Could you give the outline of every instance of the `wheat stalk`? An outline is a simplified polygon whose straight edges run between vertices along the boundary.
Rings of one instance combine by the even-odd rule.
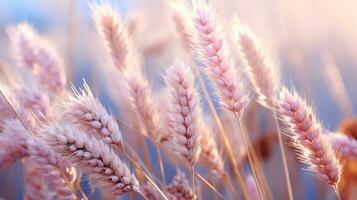
[[[283,143],[282,134],[279,125],[274,106],[276,104],[276,100],[279,90],[281,86],[280,79],[280,75],[276,65],[271,62],[256,36],[253,33],[246,25],[241,24],[238,18],[235,18],[234,27],[234,35],[238,48],[241,58],[244,62],[249,75],[250,82],[251,82],[255,91],[258,96],[257,101],[263,106],[270,109],[274,115],[275,124],[278,134],[279,144],[287,186],[289,197],[292,200],[293,196],[291,184],[286,155]]]

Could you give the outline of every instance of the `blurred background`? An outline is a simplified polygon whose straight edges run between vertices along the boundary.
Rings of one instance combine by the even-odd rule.
[[[357,94],[355,87],[357,83],[357,23],[356,16],[357,1],[351,0],[212,0],[224,29],[229,34],[232,17],[236,15],[254,31],[270,54],[277,62],[283,74],[283,81],[288,87],[297,89],[316,109],[318,117],[328,130],[336,130],[342,119],[353,115],[357,105]],[[94,25],[88,3],[95,1],[75,0],[0,0],[0,64],[15,65],[9,50],[9,40],[6,30],[9,25],[27,22],[33,25],[41,35],[47,37],[53,42],[65,61],[69,82],[73,82],[74,86],[81,86],[83,78],[87,81],[106,107],[114,113],[119,113],[110,91],[116,88],[109,88],[105,78],[106,65],[111,65],[110,59],[105,50]],[[170,18],[169,11],[164,0],[111,0],[110,3],[118,9],[123,18],[135,34],[135,45],[142,54],[142,65],[154,88],[159,92],[162,84],[161,76],[165,67],[171,62],[175,54],[178,39],[173,25]],[[18,166],[0,171],[0,197],[7,199],[21,199],[21,184]],[[317,180],[306,171],[300,170],[298,175],[302,180],[293,187],[298,199],[323,199],[315,191],[324,190]],[[273,153],[265,167],[273,172],[267,175],[268,181],[274,181],[273,193],[275,197],[284,199],[283,195],[277,194],[285,182],[283,178],[275,179],[281,175],[279,171],[269,168],[269,164],[280,158],[278,153]],[[275,127],[260,123],[259,128],[267,132]],[[336,94],[336,88],[343,87],[342,94]],[[330,191],[324,198],[333,199],[333,195]]]

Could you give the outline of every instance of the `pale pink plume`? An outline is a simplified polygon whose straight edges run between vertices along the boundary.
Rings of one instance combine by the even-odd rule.
[[[203,165],[212,170],[216,173],[221,177],[225,175],[224,164],[224,162],[222,158],[216,142],[216,139],[211,131],[208,127],[204,126],[202,130],[203,134],[204,134],[202,138],[202,150],[200,154],[199,161],[199,163]]]
[[[176,61],[167,69],[165,79],[168,90],[169,105],[168,112],[169,127],[170,141],[170,145],[175,154],[176,155],[184,160],[191,166],[195,164],[199,157],[201,151],[202,125],[203,120],[202,117],[202,113],[200,105],[200,97],[194,86],[194,78],[189,66]]]
[[[11,40],[11,45],[13,46],[14,52],[13,52],[16,57],[18,61],[19,66],[31,70],[35,77],[39,87],[44,88],[47,92],[59,94],[64,88],[66,83],[65,70],[63,62],[58,54],[55,50],[52,44],[51,44],[39,35],[37,33],[29,24],[23,23],[13,27],[8,28],[8,34]]]
[[[257,200],[261,199],[259,197],[258,189],[255,181],[253,176],[251,175],[250,175],[246,177],[245,182],[247,189],[247,191],[251,200]]]
[[[22,126],[18,120],[14,119],[6,119],[2,124],[2,131],[0,134],[0,147],[1,145],[0,153],[0,168],[4,168],[8,166],[13,164],[17,159],[23,157],[28,156],[27,147],[27,142],[26,138],[27,130]]]
[[[22,23],[16,26],[8,28],[8,34],[12,43],[13,53],[17,62],[18,66],[28,68],[26,69],[34,70],[36,61],[36,55],[35,55],[37,50],[36,47],[37,34],[33,27],[26,23]]]
[[[248,94],[237,70],[235,62],[231,56],[221,28],[219,26],[214,15],[214,10],[211,5],[207,4],[202,1],[194,1],[194,15],[193,20],[195,24],[197,39],[197,45],[201,59],[207,68],[206,71],[213,84],[214,87],[219,98],[220,103],[225,109],[239,113],[245,108],[249,101]]]
[[[152,96],[153,93],[150,87],[148,82],[141,73],[137,73],[126,76],[128,94],[127,95],[129,104],[132,110],[136,115],[136,117],[139,121],[139,126],[141,133],[147,136],[156,144],[160,143],[161,135],[161,122],[157,104]]]
[[[105,191],[107,191],[114,195],[120,195],[127,192],[139,190],[139,183],[133,174],[131,174],[126,164],[122,162],[112,149],[106,143],[79,131],[69,125],[63,124],[54,124],[47,127],[42,130],[42,135],[47,143],[49,145],[64,158],[69,160],[81,171],[85,172],[94,183]]]
[[[149,200],[161,200],[162,198],[162,197],[155,188],[150,182],[147,182],[147,183],[141,186],[141,190],[144,196]]]
[[[36,74],[38,85],[43,88],[48,92],[58,94],[64,90],[66,85],[65,68],[63,61],[60,57],[57,52],[54,48],[49,42],[42,39],[40,42],[36,57],[37,61],[36,65],[39,65],[39,69],[38,74]]]
[[[41,170],[39,170],[39,166],[34,162],[30,160],[26,159],[24,163],[24,165],[22,165],[22,171],[23,175],[24,187],[23,199],[26,200],[31,200],[40,199],[38,200],[46,199],[46,189],[47,191],[46,183],[44,182]]]
[[[272,63],[269,57],[268,57],[259,40],[247,26],[240,23],[236,17],[233,32],[234,36],[241,58],[245,64],[247,70],[249,75],[249,78],[258,96],[258,102],[266,107],[271,108],[276,100],[280,87],[280,75],[278,70],[276,64]]]
[[[177,169],[177,173],[174,177],[171,183],[167,188],[168,193],[169,197],[170,200],[193,200],[194,198],[193,190],[192,189],[185,175],[182,171],[178,170]]]
[[[281,118],[287,127],[291,135],[292,143],[297,150],[300,160],[308,165],[310,170],[316,174],[317,176],[331,185],[336,186],[340,179],[342,168],[340,162],[330,144],[323,135],[325,131],[317,119],[313,111],[301,97],[296,92],[290,93],[287,89],[283,88],[279,95],[279,103],[278,110]]]
[[[94,136],[102,138],[105,143],[112,144],[118,148],[122,146],[122,134],[116,121],[114,117],[110,115],[99,101],[95,98],[87,84],[84,84],[84,88],[77,91],[74,89],[73,94],[69,94],[67,98],[63,102],[62,106],[64,113],[63,115],[64,119],[74,124],[85,133],[92,133]]]
[[[39,167],[39,170],[43,176],[45,180],[49,183],[49,187],[55,192],[55,196],[60,199],[69,200],[76,199],[73,189],[68,176],[68,172],[65,166],[63,161],[47,146],[32,138],[29,138],[27,143],[29,158],[30,159],[36,162]]]
[[[7,101],[3,96],[0,96],[0,123],[1,121],[0,128],[1,126],[0,130],[2,130],[3,124],[3,122],[7,119],[11,118],[15,118],[16,116],[16,114],[10,106]]]
[[[93,17],[95,21],[97,30],[101,35],[104,42],[107,47],[107,50],[110,54],[113,60],[115,66],[118,70],[123,71],[128,67],[131,46],[128,33],[127,28],[121,19],[117,12],[112,6],[107,3],[103,3],[99,4],[95,4],[91,5],[92,13]]]
[[[194,32],[194,28],[190,22],[191,18],[192,18],[191,14],[188,9],[187,5],[183,5],[185,4],[181,2],[172,2],[170,5],[170,10],[171,18],[173,22],[177,32],[178,33],[181,40],[183,46],[187,51],[192,52],[194,45],[194,38],[193,34]]]
[[[352,159],[357,159],[357,142],[356,140],[341,133],[332,133],[330,134],[324,135],[331,144],[335,151],[336,151],[343,156]]]
[[[49,117],[50,101],[47,95],[46,95],[35,87],[31,88],[32,87],[23,86],[15,89],[16,103],[17,103],[21,113],[23,115],[26,117],[32,117],[32,112],[39,119],[43,120],[41,121],[47,120],[44,118]]]
[[[0,143],[2,143],[3,150],[7,152],[6,156],[11,156],[11,158],[1,158],[2,164],[4,166],[11,164],[13,164],[8,161],[14,162],[16,159],[25,157],[36,163],[41,174],[44,178],[50,185],[51,190],[53,190],[58,198],[65,199],[74,199],[73,191],[68,183],[68,178],[69,176],[65,164],[66,162],[61,161],[59,157],[47,146],[31,136],[29,132],[23,127],[19,120],[14,119],[10,119],[5,121],[5,125],[0,139]]]

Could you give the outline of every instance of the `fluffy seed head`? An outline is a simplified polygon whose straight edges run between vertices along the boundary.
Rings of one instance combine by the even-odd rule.
[[[250,80],[258,96],[258,102],[264,106],[271,108],[276,100],[279,91],[280,85],[280,75],[276,67],[269,59],[257,38],[249,28],[245,25],[241,24],[236,17],[234,24],[234,35],[235,39],[241,58],[244,62],[249,75]]]
[[[35,45],[37,32],[36,34],[35,30],[28,24],[26,23],[21,23],[21,24],[9,28],[7,32],[10,38],[13,50],[13,55],[14,55],[17,62],[18,66],[27,68],[28,69],[33,70],[35,66],[36,60],[36,54],[35,56],[36,49]]]
[[[2,131],[0,135],[0,147],[1,145],[0,154],[0,168],[3,168],[8,166],[12,164],[20,157],[24,157],[28,155],[27,146],[27,140],[26,138],[28,134],[27,130],[23,127],[19,120],[13,119],[8,119],[3,122],[2,128],[3,127]]]
[[[287,89],[283,88],[279,95],[279,108],[278,106],[279,113],[284,123],[286,124],[291,135],[292,141],[298,152],[301,161],[309,165],[310,170],[327,183],[334,186],[338,184],[341,174],[342,168],[340,162],[330,144],[322,134],[324,131],[320,123],[318,122],[316,117],[312,110],[307,104],[296,92],[290,93]]]
[[[69,160],[80,170],[87,173],[92,181],[93,180],[95,184],[114,195],[119,195],[131,191],[139,191],[139,185],[137,180],[133,174],[131,174],[126,164],[124,164],[110,147],[105,143],[75,129],[68,125],[54,124],[44,128],[41,132],[46,142],[50,146],[63,157]]]
[[[127,28],[122,21],[116,10],[113,9],[112,6],[107,3],[103,3],[99,4],[95,4],[91,5],[93,15],[96,25],[98,31],[101,35],[107,48],[107,50],[110,54],[113,60],[115,67],[121,71],[123,71],[128,65],[129,58],[131,45],[128,36]]]
[[[112,144],[117,147],[121,147],[122,143],[122,134],[114,117],[110,115],[102,105],[93,95],[88,85],[84,83],[84,89],[80,89],[80,91],[76,91],[74,88],[73,94],[69,95],[67,99],[63,101],[64,116],[63,114],[64,119],[74,124],[84,132],[92,133],[96,137],[102,138],[105,143]]]
[[[139,74],[128,75],[126,78],[127,81],[128,97],[130,105],[138,120],[140,125],[139,126],[141,133],[149,137],[153,142],[157,144],[160,142],[161,134],[160,135],[161,127],[161,122],[160,117],[156,103],[152,95],[152,91],[147,80],[143,76],[140,72]]]
[[[8,33],[11,40],[15,55],[20,67],[24,67],[32,71],[38,83],[38,86],[42,88],[48,92],[58,94],[64,89],[66,82],[64,67],[63,62],[58,54],[54,49],[53,45],[37,34],[31,26],[25,23],[8,28]]]
[[[327,139],[331,144],[333,148],[343,156],[352,159],[357,159],[357,142],[356,140],[345,135],[340,133],[333,133],[325,135],[325,136]]]
[[[168,193],[170,198],[168,199],[179,200],[192,200],[194,199],[194,195],[189,183],[185,175],[182,171],[178,170],[171,183],[167,188]]]
[[[169,122],[169,130],[171,137],[170,146],[171,144],[172,149],[176,155],[184,160],[191,166],[195,164],[198,159],[201,149],[201,141],[202,135],[201,131],[202,125],[202,114],[200,104],[200,98],[194,86],[194,77],[189,67],[176,61],[171,67],[167,70],[165,80],[168,88],[169,102],[168,118]]]
[[[212,6],[207,4],[202,1],[194,1],[194,15],[193,19],[196,30],[198,51],[202,61],[207,67],[206,71],[213,84],[220,101],[220,103],[225,109],[239,113],[245,108],[249,101],[248,93],[246,92],[245,87],[240,79],[240,75],[236,69],[234,61],[229,54],[228,47],[214,16],[214,12]]]

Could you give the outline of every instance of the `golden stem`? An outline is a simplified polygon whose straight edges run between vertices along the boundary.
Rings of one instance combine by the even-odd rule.
[[[242,122],[240,116],[237,115],[239,114],[235,112],[234,114],[236,119],[237,120],[240,127],[242,137],[245,147],[247,151],[248,159],[251,169],[258,191],[259,197],[261,200],[263,199],[263,195],[261,189],[258,179],[258,178],[254,164],[251,156],[251,152],[248,143],[248,139],[244,130]]]
[[[197,65],[195,66],[197,67],[193,67],[195,73],[198,78],[200,87],[203,92],[204,95],[207,102],[214,121],[218,129],[220,137],[223,140],[224,146],[228,154],[228,157],[232,167],[235,176],[239,184],[244,197],[246,200],[250,199],[245,185],[243,177],[239,169],[238,164],[235,157],[230,143],[225,132],[221,121],[210,97],[206,86]]]
[[[158,161],[159,161],[160,171],[162,179],[164,186],[166,186],[167,185],[165,177],[165,174],[163,162],[161,152],[158,145],[156,146]]]
[[[292,190],[290,177],[288,167],[286,155],[283,143],[282,135],[279,124],[275,108],[273,111],[273,112],[275,124],[277,131],[278,138],[279,144],[279,146],[283,163],[284,171],[289,197],[290,200],[293,200],[293,194]]]

